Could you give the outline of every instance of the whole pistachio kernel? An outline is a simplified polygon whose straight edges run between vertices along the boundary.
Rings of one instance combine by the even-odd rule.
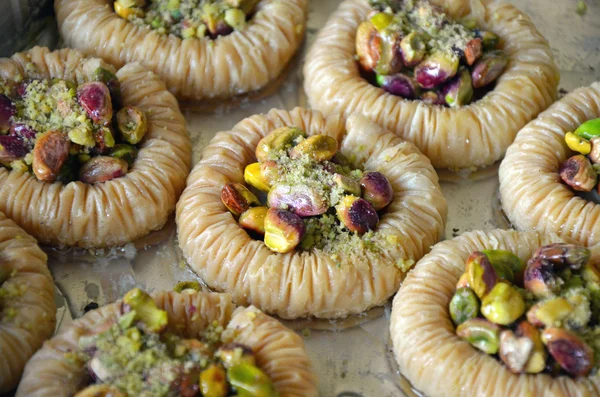
[[[497,325],[491,322],[481,318],[475,318],[466,321],[459,325],[456,330],[457,336],[465,340],[478,349],[488,354],[495,354],[499,351],[500,341],[500,327]]]
[[[243,396],[272,397],[277,397],[278,394],[272,382],[264,372],[256,366],[246,363],[238,363],[227,370],[227,375],[233,387],[235,387],[239,394]]]
[[[44,132],[37,140],[33,152],[33,162],[32,167],[34,173],[39,180],[47,182],[52,182],[57,178],[63,165],[66,161],[69,155],[70,141],[59,131],[51,131]]]
[[[244,171],[244,178],[245,182],[259,190],[266,192],[268,192],[271,187],[269,181],[262,175],[261,170],[261,164],[257,162],[256,163],[252,163],[247,166]]]
[[[537,373],[541,372],[545,369],[546,365],[547,354],[544,346],[541,340],[540,332],[532,325],[523,319],[516,327],[515,332],[517,336],[529,338],[533,343],[533,348],[530,356],[524,367],[524,371],[527,373]]]
[[[563,328],[549,328],[543,331],[541,338],[551,356],[566,372],[574,376],[585,376],[589,374],[595,365],[594,351],[586,342],[576,335]]]
[[[100,183],[124,176],[127,174],[128,169],[128,165],[126,161],[117,158],[105,156],[97,156],[92,158],[83,164],[79,172],[79,179],[83,182],[91,184]]]
[[[540,327],[548,327],[561,326],[563,320],[569,316],[574,310],[573,306],[565,299],[561,297],[553,298],[539,302],[530,308],[527,313],[527,319],[532,325]]]
[[[467,280],[470,287],[476,294],[481,299],[491,291],[498,282],[498,276],[494,268],[486,255],[481,252],[473,252],[467,260],[466,267]]]
[[[277,184],[270,189],[267,199],[269,207],[288,210],[302,217],[320,215],[326,213],[329,207],[327,200],[320,194],[318,190],[310,186],[301,184],[299,185]]]
[[[591,151],[592,146],[589,140],[580,137],[571,132],[567,132],[565,136],[565,141],[568,147],[572,150],[578,152],[583,155],[588,155]]]
[[[305,225],[301,218],[295,214],[289,211],[274,208],[270,208],[267,212],[264,222],[265,234],[264,241],[268,248],[279,253],[286,253],[291,251],[299,245],[306,231]]]
[[[369,71],[374,70],[376,67],[380,58],[382,43],[382,39],[374,24],[369,19],[361,23],[358,27],[356,35],[356,41],[355,45],[359,63],[362,69]]]
[[[450,302],[449,309],[451,317],[455,325],[459,325],[470,319],[476,318],[479,314],[480,303],[475,293],[469,288],[458,288]]]
[[[575,155],[566,160],[559,169],[559,173],[561,178],[564,183],[570,186],[575,190],[580,191],[591,191],[595,186],[597,182],[597,175],[589,160],[584,155]]]
[[[600,118],[592,119],[585,122],[578,127],[574,132],[575,135],[583,138],[587,140],[590,140],[595,137],[600,137]]]
[[[168,322],[167,313],[166,311],[158,309],[153,299],[150,295],[138,288],[134,288],[125,294],[123,299],[123,303],[136,312],[136,316],[144,325],[148,331],[158,333],[162,332],[166,327]]]
[[[525,336],[518,336],[511,330],[503,330],[500,336],[500,343],[499,356],[509,370],[514,373],[519,373],[523,372],[526,365],[533,352],[534,344],[533,340]]]
[[[251,349],[244,345],[236,343],[228,343],[219,347],[219,348],[215,354],[215,356],[219,358],[225,367],[226,368],[230,368],[235,365],[245,363],[252,365],[256,365],[256,360]]]
[[[303,155],[307,155],[317,161],[324,161],[331,160],[337,151],[337,141],[335,138],[325,135],[313,135],[304,140],[294,147],[290,152],[290,157],[294,159],[302,156]]]
[[[485,254],[492,265],[497,272],[500,278],[519,285],[522,285],[525,266],[518,256],[509,251],[496,249],[496,250],[487,249],[482,251]]]
[[[495,81],[502,73],[508,64],[509,58],[505,52],[501,50],[495,50],[484,53],[481,57],[473,66],[471,74],[474,88],[481,88]]]
[[[233,215],[238,216],[252,206],[260,205],[260,202],[256,196],[242,184],[238,183],[227,183],[223,188],[221,192],[221,200],[226,207]]]
[[[351,195],[346,195],[335,207],[337,217],[349,231],[363,234],[376,228],[379,221],[377,213],[371,204],[365,200]]]
[[[362,197],[373,206],[376,211],[384,208],[392,202],[394,191],[389,181],[381,172],[365,172],[359,182],[362,190]]]
[[[90,82],[79,85],[77,88],[77,98],[80,104],[84,109],[89,117],[97,124],[101,125],[110,123],[113,115],[113,110],[110,92],[107,86],[101,82]]]
[[[128,163],[129,167],[131,167],[136,159],[138,154],[138,150],[135,146],[126,144],[117,144],[109,151],[109,156],[124,160]]]
[[[261,206],[257,207],[252,207],[245,211],[241,214],[238,222],[241,227],[247,230],[258,234],[259,235],[265,235],[265,228],[264,224],[266,215],[269,207]]]
[[[289,149],[296,145],[300,139],[306,137],[306,133],[302,130],[296,127],[287,126],[289,127],[282,127],[274,130],[260,140],[257,145],[255,154],[259,162],[264,162],[268,160],[270,155],[278,151]]]
[[[459,65],[459,58],[455,55],[445,53],[445,52],[438,51],[429,55],[420,63],[416,66],[414,72],[415,78],[420,86],[425,89],[432,89],[444,83],[456,75]]]
[[[226,397],[229,390],[227,383],[227,375],[224,368],[217,364],[210,364],[207,368],[200,373],[200,389],[203,397]]]
[[[140,109],[130,105],[126,105],[117,112],[117,123],[119,131],[126,142],[133,145],[137,144],[142,140],[146,133],[148,128],[147,125],[147,121],[145,113]]]
[[[96,144],[92,130],[91,130],[84,125],[75,128],[69,131],[68,134],[69,140],[74,143],[82,146],[91,147],[95,146]]]
[[[562,243],[555,243],[540,247],[535,251],[533,257],[539,257],[555,265],[557,270],[561,270],[567,267],[575,270],[580,268],[590,260],[591,252],[588,248],[572,244]]]
[[[511,324],[524,314],[525,310],[525,303],[521,294],[513,287],[509,284],[504,282],[498,282],[488,294],[484,296],[481,306],[481,312],[485,318],[496,324],[505,325]]]

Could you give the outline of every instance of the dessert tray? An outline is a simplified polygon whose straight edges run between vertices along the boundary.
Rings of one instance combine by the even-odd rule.
[[[66,329],[86,312],[116,301],[135,286],[152,293],[171,289],[180,281],[201,281],[189,267],[179,247],[174,214],[163,229],[119,248],[85,249],[56,249],[42,246],[48,257],[48,264],[56,285],[55,299],[57,308],[56,332]],[[422,396],[399,372],[393,355],[389,331],[391,301],[384,306],[371,309],[366,313],[341,320],[316,319],[282,320],[284,324],[301,335],[319,380],[318,384],[320,396],[352,397],[385,396]],[[587,10],[582,15],[575,0],[553,2],[551,7],[544,0],[508,0],[530,16],[538,29],[550,44],[556,64],[560,71],[559,98],[572,90],[600,80],[600,3],[586,0]],[[302,69],[306,52],[330,16],[338,6],[338,0],[310,1],[305,41],[285,72],[283,82],[275,93],[257,100],[236,100],[233,104],[222,103],[209,110],[183,103],[181,109],[186,121],[192,144],[192,164],[197,164],[204,149],[217,132],[230,130],[238,122],[249,116],[266,113],[271,109],[291,109],[309,106],[303,87]],[[470,174],[439,170],[441,190],[448,203],[448,212],[444,238],[449,239],[471,230],[489,231],[511,227],[501,209],[499,196],[498,163],[490,167]],[[54,36],[56,27],[48,28],[50,37]]]

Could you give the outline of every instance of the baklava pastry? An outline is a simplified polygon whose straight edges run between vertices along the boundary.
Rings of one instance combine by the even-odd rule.
[[[521,229],[555,233],[589,247],[596,246],[600,241],[600,225],[598,221],[600,209],[597,199],[598,188],[597,183],[600,158],[600,83],[595,83],[588,87],[578,89],[567,95],[529,124],[519,133],[514,143],[508,150],[499,172],[502,207],[512,224]]]
[[[118,67],[131,62],[140,62],[159,76],[178,99],[189,100],[223,99],[267,89],[271,82],[276,83],[303,40],[307,15],[308,0],[176,0],[56,0],[55,7],[60,32],[67,45],[80,50],[89,55],[97,56]]]
[[[120,397],[147,396],[152,397],[185,396],[191,397],[236,395],[241,396],[286,397],[317,396],[316,381],[301,337],[254,307],[235,307],[229,295],[185,289],[181,292],[161,292],[152,297],[138,288],[130,291],[119,301],[89,312],[47,343],[28,363],[16,395],[32,397],[81,397],[104,396]]]
[[[394,299],[390,327],[394,353],[401,371],[416,389],[428,396],[488,396],[493,397],[516,396],[596,396],[600,393],[600,267],[592,260],[589,248],[561,242],[559,236],[527,232],[496,230],[489,232],[470,232],[451,240],[440,243],[420,261],[408,276]]]
[[[56,307],[54,299],[54,283],[46,264],[47,260],[46,254],[39,248],[36,241],[12,221],[0,213],[0,394],[9,392],[17,387],[26,363],[30,358],[54,332],[56,319]]]
[[[229,131],[219,133],[204,150],[203,157],[191,174],[177,209],[179,243],[190,266],[213,289],[230,293],[237,304],[252,304],[264,311],[285,318],[309,317],[337,318],[359,313],[383,303],[395,292],[408,269],[441,238],[447,210],[435,172],[428,159],[411,143],[404,141],[361,116],[350,117],[346,123],[338,116],[325,117],[317,111],[297,108],[291,111],[271,110],[267,115],[255,115],[240,122]]]
[[[184,120],[176,100],[157,76],[137,64],[130,64],[117,71],[97,58],[86,58],[78,51],[67,49],[51,52],[47,48],[37,48],[0,60],[0,210],[43,243],[61,246],[104,247],[125,244],[162,227],[171,213],[184,186],[191,162],[191,147]]]
[[[536,29],[530,18],[512,5],[488,1],[454,0],[450,1],[428,0],[345,0],[320,32],[306,59],[304,68],[305,88],[311,105],[325,113],[349,115],[358,112],[417,146],[437,168],[474,170],[488,166],[501,159],[519,130],[555,100],[559,76],[549,45]]]

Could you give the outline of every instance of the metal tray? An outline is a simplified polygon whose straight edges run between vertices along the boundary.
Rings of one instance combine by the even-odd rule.
[[[49,255],[49,265],[57,285],[56,299],[59,307],[57,331],[64,329],[91,304],[103,305],[113,301],[135,285],[151,291],[171,289],[177,281],[198,279],[186,265],[177,246],[174,220],[163,229],[139,241],[118,249],[90,252],[78,250],[60,251],[46,249]],[[419,395],[399,373],[391,353],[388,330],[390,303],[383,308],[374,309],[364,315],[341,321],[318,321],[308,320],[286,321],[287,325],[297,330],[303,336],[316,373],[319,377],[321,396],[354,397],[414,396]],[[560,87],[562,95],[568,91],[600,79],[600,0],[586,0],[587,10],[583,16],[576,13],[578,0],[547,1],[543,0],[509,0],[533,17],[538,28],[550,42],[562,76]],[[308,106],[303,92],[301,66],[306,50],[314,40],[318,31],[339,4],[337,0],[324,0],[311,2],[306,41],[301,52],[293,62],[284,82],[278,92],[267,98],[256,102],[245,101],[234,107],[222,106],[210,113],[197,113],[191,108],[184,110],[194,148],[194,164],[199,160],[202,150],[217,131],[226,130],[243,118],[275,108],[291,109],[296,106]],[[445,233],[447,239],[470,230],[486,230],[509,227],[500,209],[498,194],[497,165],[469,176],[463,176],[441,171],[442,189],[449,203],[449,211]],[[48,39],[40,36],[39,41],[46,44]],[[49,29],[50,38],[54,29]]]

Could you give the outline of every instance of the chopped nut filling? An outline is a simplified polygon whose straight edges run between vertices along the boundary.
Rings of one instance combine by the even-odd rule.
[[[501,361],[514,373],[548,373],[552,375],[588,376],[598,374],[600,358],[600,267],[590,261],[590,249],[569,244],[552,244],[538,248],[526,265],[512,252],[497,250],[487,250],[472,253],[467,262],[465,274],[459,279],[456,292],[449,303],[449,311],[458,336],[488,354],[498,354]]]
[[[168,326],[167,312],[157,308],[152,298],[140,289],[134,289],[125,295],[122,313],[116,322],[100,333],[80,337],[80,351],[67,353],[71,359],[86,365],[94,383],[76,395],[80,397],[86,396],[99,390],[110,391],[118,396],[169,397],[183,396],[194,397],[206,396],[255,395],[274,397],[279,396],[270,379],[256,364],[254,353],[248,346],[230,342],[233,335],[216,322],[212,323],[197,338],[187,339],[166,330]]]
[[[509,61],[507,54],[498,49],[499,39],[494,33],[482,30],[456,22],[447,16],[441,8],[430,4],[427,0],[370,0],[373,10],[368,19],[359,25],[356,37],[356,49],[357,59],[365,77],[389,93],[408,99],[418,99],[433,105],[442,105],[452,107],[467,105],[475,99],[482,97],[492,84],[502,73]]]
[[[33,173],[39,180],[47,182],[59,181],[65,183],[78,180],[88,183],[99,183],[126,175],[137,155],[137,144],[143,139],[147,130],[146,115],[139,109],[129,105],[121,106],[119,82],[115,75],[103,68],[98,68],[91,77],[90,82],[78,85],[70,81],[59,79],[35,79],[15,81],[0,81],[0,126],[0,164],[10,169]]]
[[[244,184],[230,183],[224,186],[221,193],[222,202],[233,215],[239,217],[239,225],[255,237],[263,240],[266,246],[273,251],[281,253],[291,252],[295,249],[308,251],[315,249],[325,252],[338,264],[351,263],[355,266],[368,268],[370,264],[390,263],[406,271],[412,265],[412,261],[394,260],[399,238],[377,229],[380,214],[393,200],[393,190],[387,178],[379,172],[365,172],[352,166],[351,161],[338,151],[338,144],[334,138],[324,135],[307,136],[306,132],[294,127],[283,127],[273,131],[261,140],[256,149],[257,162],[247,166],[244,173],[245,181],[255,190],[251,191]],[[258,199],[266,194],[266,200]]]
[[[245,28],[248,19],[253,12],[258,0],[125,0],[117,0],[114,4],[115,12],[123,18],[129,20],[136,25],[147,26],[162,34],[172,34],[184,39],[209,37],[214,38],[228,34],[235,30],[241,30]]]

